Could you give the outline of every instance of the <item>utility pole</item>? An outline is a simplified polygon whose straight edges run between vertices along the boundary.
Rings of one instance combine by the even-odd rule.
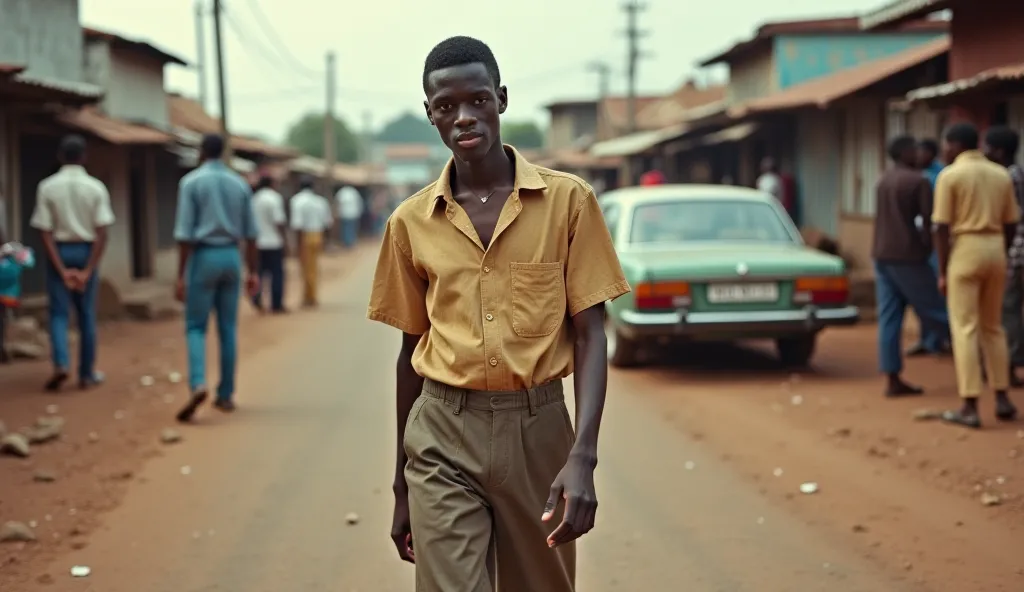
[[[588,70],[594,73],[598,76],[599,90],[599,100],[602,101],[608,96],[610,80],[611,68],[607,63],[600,61],[595,61],[588,66]]]
[[[636,86],[638,61],[643,55],[639,48],[639,39],[646,34],[638,29],[638,16],[640,12],[646,9],[646,5],[637,0],[627,0],[623,7],[627,17],[627,26],[626,33],[628,46],[627,61],[627,74],[628,86],[627,103],[628,125],[630,133],[637,131]]]
[[[335,150],[336,146],[335,133],[335,53],[330,50],[326,55],[326,105],[324,119],[324,147],[325,177],[324,183],[325,187],[325,196],[329,198],[333,195],[334,180],[333,175],[336,158]]]
[[[222,0],[213,0],[213,8],[216,58],[218,76],[217,80],[221,126],[221,131],[225,144],[224,161],[231,164],[233,153],[233,148],[230,138],[228,120],[228,107],[222,26],[222,15],[223,7]]]
[[[205,18],[203,0],[195,0],[195,31],[197,48],[197,62],[196,67],[198,82],[199,101],[204,110],[207,108],[208,91],[207,90],[207,77],[205,39]]]

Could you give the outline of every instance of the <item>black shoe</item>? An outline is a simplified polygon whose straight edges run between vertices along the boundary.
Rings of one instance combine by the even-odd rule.
[[[53,375],[44,386],[44,390],[48,392],[56,392],[60,390],[69,377],[67,371],[61,369],[55,371]]]
[[[180,410],[176,417],[177,421],[181,423],[187,423],[191,421],[199,407],[204,403],[208,396],[208,395],[205,389],[201,389],[193,392],[189,401],[184,408]]]
[[[234,402],[230,400],[217,399],[214,403],[214,407],[221,411],[225,413],[231,413],[236,410],[236,406]]]

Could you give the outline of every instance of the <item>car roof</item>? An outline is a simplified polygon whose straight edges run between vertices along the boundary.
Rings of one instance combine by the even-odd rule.
[[[714,184],[668,184],[664,185],[627,187],[606,192],[599,197],[600,202],[614,201],[624,204],[651,203],[682,201],[688,200],[727,199],[765,203],[772,203],[773,198],[770,194],[746,187]]]

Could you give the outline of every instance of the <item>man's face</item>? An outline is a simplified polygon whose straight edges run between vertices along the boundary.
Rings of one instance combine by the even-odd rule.
[[[504,86],[496,89],[486,67],[480,63],[472,63],[435,71],[428,76],[427,99],[424,104],[428,118],[437,129],[443,142],[461,161],[472,162],[480,160],[500,138],[500,125],[499,116],[507,109],[507,92]]]

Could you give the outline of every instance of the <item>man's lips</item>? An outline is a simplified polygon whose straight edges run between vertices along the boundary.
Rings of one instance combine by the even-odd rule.
[[[461,148],[468,149],[475,147],[482,142],[483,136],[479,134],[463,134],[457,137],[457,143]]]

